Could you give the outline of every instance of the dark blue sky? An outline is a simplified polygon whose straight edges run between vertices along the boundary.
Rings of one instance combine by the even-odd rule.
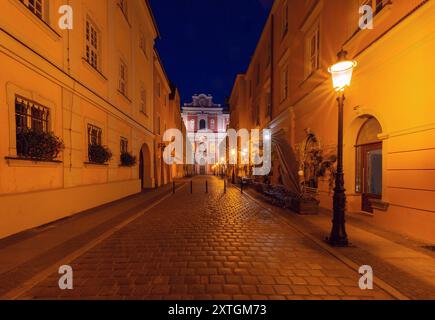
[[[274,0],[150,0],[151,5],[161,34],[161,38],[156,45],[170,80],[176,84],[180,91],[182,102],[190,102],[193,94],[201,93],[212,94],[216,103],[224,104],[225,98],[229,96],[237,73],[245,72],[260,36],[272,4]]]

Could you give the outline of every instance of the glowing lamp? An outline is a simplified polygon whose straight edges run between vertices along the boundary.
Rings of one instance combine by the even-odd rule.
[[[338,59],[339,61],[328,69],[332,76],[333,86],[336,91],[344,91],[345,88],[350,86],[353,72],[353,69],[357,66],[357,62],[352,60],[346,60],[347,51],[341,50],[338,54]]]

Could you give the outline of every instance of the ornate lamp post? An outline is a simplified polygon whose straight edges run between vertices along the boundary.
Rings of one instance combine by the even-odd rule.
[[[348,240],[345,228],[345,210],[346,200],[344,184],[343,161],[343,112],[345,97],[344,92],[346,88],[350,86],[353,70],[358,64],[354,61],[346,59],[347,51],[341,50],[338,54],[338,62],[330,67],[329,71],[331,74],[334,88],[338,95],[337,99],[338,105],[338,131],[337,154],[337,168],[333,200],[333,213],[332,228],[330,236],[327,240],[331,246],[348,246]]]

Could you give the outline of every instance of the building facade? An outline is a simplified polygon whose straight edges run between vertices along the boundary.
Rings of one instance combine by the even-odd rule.
[[[435,7],[433,1],[417,0],[378,1],[346,0],[298,0],[294,1],[276,0],[246,73],[237,76],[230,99],[231,121],[230,128],[268,128],[272,130],[274,146],[283,139],[290,155],[284,160],[273,154],[273,172],[265,180],[274,184],[283,184],[284,161],[296,162],[297,172],[290,173],[297,177],[302,189],[316,189],[322,207],[332,209],[333,173],[337,147],[337,108],[336,95],[333,90],[328,67],[337,61],[336,55],[342,48],[348,52],[348,58],[358,61],[350,87],[346,92],[344,116],[344,159],[347,211],[351,214],[361,214],[367,222],[389,230],[431,243],[435,242],[435,176],[434,159],[435,112],[432,105],[435,98],[432,88],[434,81],[430,76],[435,67],[429,54],[435,49]],[[359,24],[362,16],[360,9],[362,5],[371,6],[373,13],[373,29],[360,29]],[[240,170],[239,175],[246,175],[246,171]],[[326,170],[328,162],[333,170]]]
[[[229,123],[229,114],[224,111],[223,107],[219,104],[214,104],[212,95],[201,94],[192,96],[192,102],[184,104],[182,112],[183,121],[186,128],[188,140],[188,150],[191,150],[195,157],[194,174],[214,174],[214,165],[225,161],[225,149],[221,150],[221,142],[225,139],[227,127]],[[220,161],[222,157],[224,157],[224,161]]]
[[[156,66],[154,42],[159,34],[148,2],[144,0],[121,0],[99,1],[72,0],[68,2],[73,10],[73,29],[60,29],[58,21],[62,16],[57,12],[64,2],[59,0],[24,1],[4,1],[0,15],[0,102],[0,214],[0,238],[136,193],[163,183],[160,167],[155,168],[156,134],[159,128],[155,122],[155,87],[163,72]],[[48,155],[35,147],[47,142],[52,143],[55,151]],[[162,92],[170,92],[166,81],[161,81]],[[59,139],[63,142],[64,148],[59,148]]]

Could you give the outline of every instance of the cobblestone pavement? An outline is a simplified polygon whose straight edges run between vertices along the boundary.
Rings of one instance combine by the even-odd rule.
[[[204,178],[197,177],[194,181],[192,195],[188,184],[167,200],[161,203],[69,264],[74,269],[74,289],[62,291],[58,286],[59,275],[54,273],[19,298],[57,299],[237,299],[391,299],[389,295],[380,289],[361,291],[358,286],[359,275],[305,237],[295,232],[280,220],[248,198],[241,195],[239,190],[230,187],[223,195],[223,182],[215,178],[209,178],[209,194],[205,193]]]

